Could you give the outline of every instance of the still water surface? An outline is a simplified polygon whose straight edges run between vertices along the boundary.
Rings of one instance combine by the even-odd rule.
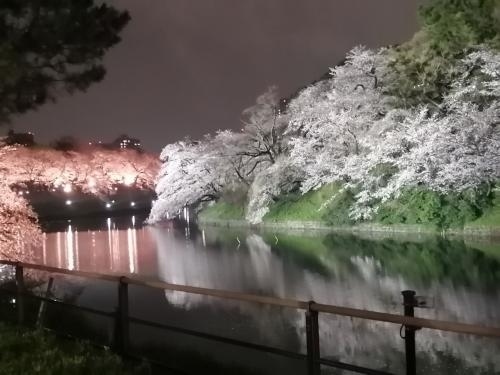
[[[47,227],[43,244],[36,255],[39,263],[65,268],[103,273],[128,274],[180,284],[238,291],[395,313],[402,312],[401,290],[412,289],[426,297],[432,307],[416,311],[417,316],[495,326],[500,326],[500,242],[481,240],[446,239],[439,237],[405,237],[379,238],[308,231],[251,231],[244,229],[212,228],[196,229],[142,226],[143,217],[133,217],[80,223],[55,223]],[[294,310],[231,302],[177,292],[167,292],[130,287],[131,315],[142,318],[305,353],[305,330],[303,313]],[[320,329],[322,356],[401,374],[404,370],[404,343],[400,336],[400,326],[320,314]],[[417,333],[419,374],[500,374],[500,340],[423,330]],[[171,345],[193,353],[202,353],[201,360],[209,358],[237,369],[237,373],[305,374],[303,364],[280,359],[276,356],[245,351],[228,346],[157,330],[132,327],[136,347],[148,347],[150,352]],[[116,304],[116,286],[72,280],[72,287],[80,304],[113,310]],[[172,366],[183,366],[180,353]]]

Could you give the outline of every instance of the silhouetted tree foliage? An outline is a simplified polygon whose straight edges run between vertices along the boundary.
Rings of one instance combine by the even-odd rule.
[[[77,139],[71,136],[63,136],[53,141],[52,146],[55,150],[62,151],[77,151],[80,147],[79,143]]]
[[[8,121],[11,115],[34,109],[50,100],[54,101],[59,91],[73,92],[87,89],[90,85],[103,79],[105,72],[102,59],[106,51],[120,41],[119,33],[130,19],[129,14],[93,0],[2,0],[0,7],[0,123]]]

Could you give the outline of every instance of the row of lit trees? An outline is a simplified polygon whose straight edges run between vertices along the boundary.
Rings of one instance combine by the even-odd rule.
[[[500,66],[500,53],[486,46],[480,46],[454,64],[456,77],[436,108],[436,103],[409,107],[401,107],[400,98],[387,89],[398,79],[391,67],[390,50],[375,51],[355,47],[348,55],[344,64],[333,69],[331,79],[318,82],[305,89],[291,101],[285,114],[278,116],[272,110],[278,104],[273,89],[259,98],[256,105],[245,112],[245,125],[241,132],[223,131],[197,142],[186,140],[169,145],[163,151],[161,157],[164,162],[157,187],[158,199],[151,213],[151,221],[158,221],[179,211],[182,207],[220,198],[224,191],[238,186],[249,190],[245,217],[252,223],[260,222],[273,202],[283,194],[299,189],[304,193],[335,181],[354,193],[354,202],[350,208],[349,218],[353,220],[371,219],[383,202],[396,197],[406,188],[424,188],[443,194],[473,190],[485,184],[494,184],[500,177]]]
[[[153,189],[155,180],[159,167],[159,163],[155,155],[145,153],[139,154],[134,151],[122,151],[100,150],[91,153],[63,152],[47,149],[33,149],[22,147],[5,147],[0,149],[0,225],[0,255],[5,258],[18,258],[31,255],[29,249],[37,244],[40,234],[35,214],[29,206],[22,186],[36,186],[47,189],[54,189],[66,193],[75,190],[94,195],[106,195],[115,192],[115,188],[120,185],[138,189]]]

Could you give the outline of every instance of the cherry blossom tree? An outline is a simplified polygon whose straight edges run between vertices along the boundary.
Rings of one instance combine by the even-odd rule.
[[[326,81],[322,81],[304,90],[290,105],[289,111],[291,118],[287,133],[294,134],[290,156],[293,161],[304,170],[305,175],[302,190],[306,192],[332,181],[348,179],[344,166],[347,159],[352,155],[360,155],[365,152],[367,139],[372,138],[371,129],[374,122],[384,116],[389,107],[390,99],[383,95],[382,84],[386,69],[383,50],[375,52],[358,46],[348,54],[345,63],[331,70],[332,78]]]
[[[278,199],[280,195],[288,193],[300,186],[300,179],[302,175],[299,169],[291,163],[291,159],[286,155],[282,155],[277,159],[275,163],[257,174],[249,190],[248,197],[249,200],[246,212],[246,220],[253,224],[257,224],[261,222],[263,218],[269,210],[269,206]]]
[[[0,258],[4,259],[19,260],[23,261],[29,260],[33,253],[33,247],[39,244],[41,232],[38,227],[35,215],[25,200],[16,194],[4,184],[0,184]]]
[[[22,147],[1,147],[0,153],[0,257],[6,259],[24,260],[28,259],[31,253],[30,249],[38,243],[40,233],[35,214],[29,206],[28,202],[21,196],[16,194],[11,188],[21,185],[31,185],[46,188],[68,189],[75,190],[90,194],[106,194],[112,191],[113,186],[120,184],[141,189],[153,189],[159,163],[155,156],[148,154],[139,154],[134,151],[118,151],[95,149],[88,152],[62,152],[51,149],[33,149]]]
[[[158,199],[153,206],[149,221],[156,222],[176,215],[186,206],[198,206],[200,203],[217,200],[225,189],[243,184],[251,188],[256,177],[263,173],[260,179],[269,174],[268,169],[274,170],[273,166],[287,148],[287,140],[284,134],[287,125],[286,116],[278,114],[278,97],[276,87],[271,87],[263,94],[257,98],[255,105],[243,111],[243,127],[240,132],[220,131],[213,136],[207,135],[201,141],[184,140],[165,146],[160,158],[163,163],[156,188]]]
[[[370,152],[362,157],[352,157],[346,165],[346,169],[350,171],[351,183],[360,189],[352,214],[355,219],[369,218],[377,208],[377,202],[382,202],[399,194],[403,188],[421,186],[445,194],[453,191],[457,192],[476,188],[482,184],[494,184],[500,177],[500,104],[498,100],[500,81],[500,55],[487,49],[481,49],[466,57],[456,69],[463,69],[463,75],[454,83],[450,92],[445,98],[438,113],[425,106],[409,111],[393,111],[382,120],[376,127],[384,130],[371,140]],[[385,176],[382,184],[380,180],[381,175],[374,172],[382,165],[392,170],[391,176]]]
[[[261,167],[265,167],[265,165],[274,164],[277,158],[286,151],[286,140],[284,133],[287,127],[287,116],[279,113],[279,100],[277,86],[270,86],[268,90],[257,98],[254,106],[248,108],[243,111],[243,119],[244,127],[241,132],[246,136],[242,140],[247,144],[241,144],[242,150],[240,154],[249,158],[254,169],[262,163]]]
[[[183,208],[187,206],[196,206],[203,202],[216,200],[220,195],[223,188],[238,178],[235,165],[231,163],[231,156],[224,145],[230,146],[228,141],[232,138],[230,132],[220,132],[214,137],[207,135],[200,141],[194,141],[187,139],[166,146],[161,153],[160,159],[163,163],[156,187],[158,198],[153,205],[149,220],[151,222],[156,222],[176,215]]]
[[[227,186],[242,182],[249,186],[246,219],[252,223],[260,223],[272,203],[282,195],[300,188],[303,193],[332,182],[339,182],[355,193],[355,201],[351,208],[351,220],[370,220],[382,202],[398,196],[405,188],[421,187],[444,194],[478,188],[482,184],[495,184],[500,177],[500,54],[481,45],[454,66],[456,79],[440,104],[426,104],[411,108],[397,108],[398,99],[389,95],[387,90],[395,74],[388,69],[390,57],[385,49],[373,51],[358,46],[348,54],[345,63],[331,70],[331,79],[320,81],[303,90],[289,105],[284,117],[276,113],[277,97],[275,89],[271,89],[257,99],[257,104],[244,112],[245,124],[241,132],[220,132],[199,142],[180,142],[166,147],[162,155],[164,163],[157,187],[159,199],[151,214],[151,221],[161,220],[167,214],[174,214],[186,205],[196,205],[206,200],[216,200]]]

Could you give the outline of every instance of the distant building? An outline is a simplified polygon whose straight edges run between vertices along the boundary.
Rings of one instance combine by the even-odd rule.
[[[34,134],[30,132],[26,133],[15,133],[11,128],[8,132],[7,136],[5,139],[5,143],[8,145],[20,145],[28,147],[34,146],[35,144],[34,138]]]
[[[111,148],[118,149],[132,149],[137,151],[142,152],[143,150],[141,146],[141,142],[139,139],[130,137],[127,135],[122,135],[119,137],[110,144]]]
[[[287,109],[289,101],[289,99],[287,98],[282,98],[279,100],[278,109],[278,115],[281,115],[285,113]]]

